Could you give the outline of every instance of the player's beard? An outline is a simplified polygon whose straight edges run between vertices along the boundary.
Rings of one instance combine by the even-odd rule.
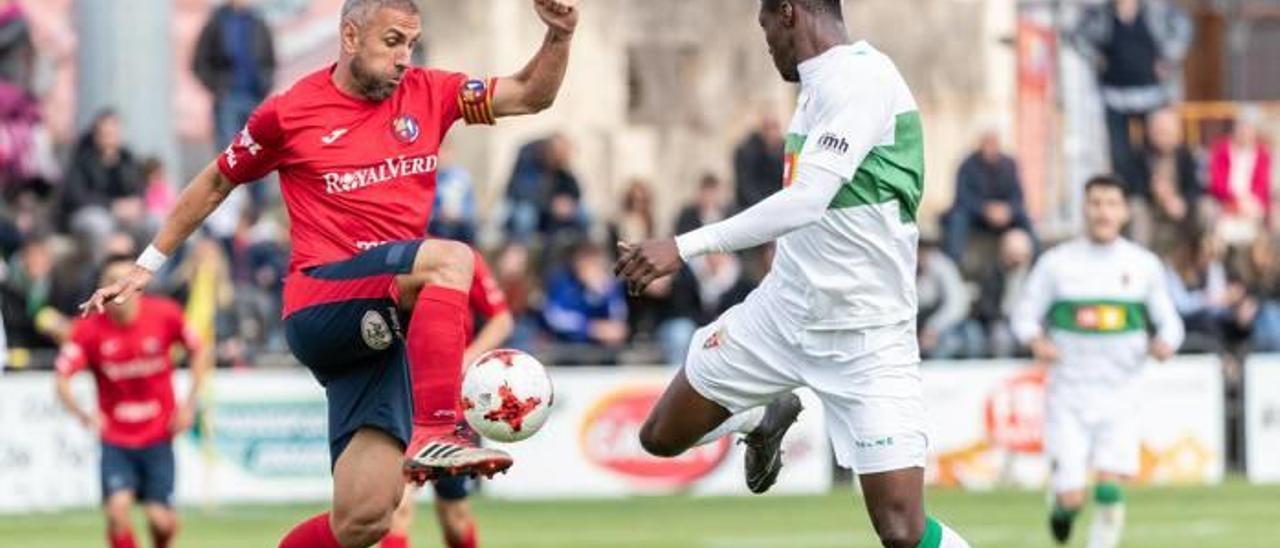
[[[381,101],[390,97],[398,87],[398,82],[380,75],[362,62],[360,57],[353,57],[348,65],[353,80],[360,94],[367,99],[375,101]]]

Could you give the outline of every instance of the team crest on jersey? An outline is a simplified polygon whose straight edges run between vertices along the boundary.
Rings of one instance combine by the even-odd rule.
[[[361,323],[361,334],[367,346],[374,350],[385,350],[391,345],[393,338],[392,332],[385,319],[377,311],[369,310],[364,316]]]
[[[725,334],[725,330],[721,328],[710,335],[703,344],[703,349],[706,350],[714,349],[720,347],[724,342]]]
[[[408,114],[402,114],[395,119],[392,124],[393,132],[397,139],[406,144],[412,143],[416,141],[420,134],[420,124],[414,117]]]

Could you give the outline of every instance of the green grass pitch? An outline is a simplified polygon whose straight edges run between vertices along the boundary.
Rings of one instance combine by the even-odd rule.
[[[827,496],[728,498],[659,497],[601,501],[509,502],[480,499],[476,504],[483,546],[523,548],[613,547],[654,547],[729,548],[876,547],[862,504],[851,491],[843,490]],[[1129,520],[1124,547],[1131,548],[1280,547],[1272,528],[1280,517],[1280,487],[1254,487],[1233,480],[1222,487],[1205,488],[1130,489],[1127,494]],[[935,490],[928,494],[930,511],[963,533],[975,548],[1032,548],[1053,546],[1046,531],[1044,495],[1036,492],[997,491],[981,493]],[[183,527],[177,545],[183,548],[273,547],[291,523],[321,510],[318,506],[236,506],[207,510],[183,508]],[[0,547],[76,548],[104,546],[100,515],[85,509],[69,513],[0,517]],[[418,519],[413,540],[416,547],[440,546],[433,519]],[[1077,527],[1071,546],[1083,547],[1087,516]],[[431,513],[422,510],[419,518],[433,518]]]

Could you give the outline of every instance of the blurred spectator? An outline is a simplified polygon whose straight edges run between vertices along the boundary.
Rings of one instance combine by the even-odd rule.
[[[57,274],[82,273],[92,268],[58,269],[54,240],[49,236],[35,235],[11,261],[7,269],[8,275],[3,285],[0,301],[10,346],[25,348],[55,348],[68,323],[66,318],[74,314],[83,290],[75,286],[73,276],[61,276]]]
[[[507,343],[509,347],[527,351],[533,350],[538,329],[538,322],[532,312],[538,297],[536,280],[534,270],[530,264],[530,254],[528,248],[519,243],[508,243],[496,253],[493,273],[498,285],[507,298],[508,307],[515,321],[515,328]]]
[[[624,194],[620,210],[615,218],[609,225],[609,237],[612,245],[610,252],[616,252],[616,243],[637,243],[653,238],[657,235],[651,186],[646,181],[637,179],[631,182]]]
[[[685,206],[678,214],[675,233],[682,234],[721,220],[728,217],[731,213],[725,199],[720,179],[714,174],[708,173],[703,175],[700,181],[697,194],[693,202]]]
[[[1149,132],[1144,158],[1136,165],[1138,169],[1128,181],[1133,218],[1130,227],[1133,240],[1163,255],[1176,244],[1174,238],[1181,226],[1190,223],[1201,223],[1205,221],[1201,200],[1204,190],[1199,169],[1190,149],[1184,143],[1180,116],[1175,108],[1165,108],[1153,113],[1149,119]]]
[[[1133,135],[1135,126],[1145,126],[1147,115],[1169,104],[1176,95],[1177,75],[1191,43],[1193,32],[1192,22],[1178,6],[1166,0],[1112,0],[1086,10],[1072,40],[1097,71],[1106,117],[1113,171],[1128,178],[1138,171]]]
[[[84,236],[91,250],[99,250],[104,240],[119,222],[130,224],[141,223],[144,214],[142,169],[132,152],[124,145],[120,118],[108,109],[97,116],[86,134],[80,139],[73,153],[71,166],[66,175],[61,198],[61,212],[68,217],[68,224],[73,231]],[[103,257],[99,251],[92,254],[95,263]]]
[[[1222,256],[1223,247],[1213,232],[1193,231],[1183,233],[1182,244],[1173,251],[1166,261],[1166,278],[1168,291],[1186,327],[1187,339],[1182,348],[1188,351],[1217,352],[1236,349],[1248,338],[1258,304],[1249,297],[1243,284],[1229,280]]]
[[[142,165],[142,174],[145,185],[144,202],[146,223],[150,232],[158,231],[163,221],[177,203],[177,192],[169,180],[163,164],[157,157],[146,158]]]
[[[1263,232],[1249,247],[1244,264],[1241,270],[1250,296],[1258,301],[1259,309],[1254,324],[1251,342],[1254,350],[1265,352],[1280,352],[1280,257],[1277,253],[1280,242],[1277,237]]]
[[[33,86],[36,52],[31,37],[31,30],[21,3],[13,0],[0,0],[0,81],[13,85],[29,93],[34,91]]]
[[[247,208],[243,213],[231,242],[229,260],[230,276],[235,288],[232,307],[228,322],[234,322],[232,330],[241,335],[248,359],[266,350],[287,351],[279,318],[282,305],[282,281],[287,271],[288,253],[278,242],[279,229],[269,217],[261,216],[252,208]]]
[[[453,146],[447,143],[441,146],[439,154],[440,167],[437,178],[437,188],[432,218],[429,223],[428,232],[434,237],[474,244],[476,236],[476,210],[474,186],[471,174],[467,169],[453,161]]]
[[[168,279],[171,287],[170,292],[179,301],[185,303],[185,316],[189,327],[207,343],[216,342],[216,356],[218,365],[244,366],[252,362],[243,335],[239,332],[235,304],[236,293],[223,244],[213,238],[201,237],[194,239]]]
[[[581,204],[581,188],[571,166],[573,151],[572,143],[563,134],[556,134],[543,140],[525,145],[518,154],[515,168],[507,187],[508,215],[507,228],[511,238],[518,242],[528,242],[533,235],[539,233],[554,245],[557,238],[576,242],[587,229],[589,218]]]
[[[970,293],[956,265],[939,247],[936,241],[921,241],[919,248],[917,275],[917,287],[919,303],[917,320],[918,324],[920,350],[925,357],[936,359],[945,359],[972,355],[975,351],[971,331],[964,324],[970,313]]]
[[[1258,232],[1271,217],[1271,160],[1268,148],[1260,137],[1256,124],[1256,113],[1247,112],[1238,118],[1232,134],[1216,142],[1211,150],[1210,171],[1210,192],[1220,207],[1221,213],[1218,229],[1227,243],[1231,245],[1246,244],[1254,240]]]
[[[784,172],[784,137],[779,120],[771,113],[765,113],[761,120],[759,128],[738,145],[734,153],[734,171],[736,190],[736,205],[738,209],[746,209],[774,193],[782,188]]]
[[[611,274],[604,250],[592,243],[582,243],[575,247],[570,257],[569,267],[553,275],[547,282],[547,301],[543,313],[544,321],[558,342],[585,343],[612,348],[620,347],[628,338],[626,298],[622,286]]]
[[[681,271],[670,279],[670,304],[667,315],[658,327],[656,333],[667,363],[678,367],[683,364],[691,340],[698,327],[709,323],[733,306],[742,302],[755,287],[746,274],[739,258],[732,254],[711,254],[692,259]]]
[[[1001,358],[1014,356],[1020,351],[1010,327],[1010,319],[1034,260],[1034,244],[1029,234],[1020,229],[1008,230],[1001,238],[998,263],[992,265],[980,281],[980,294],[974,306],[974,318],[982,327],[988,342],[987,348],[990,355]]]
[[[1022,185],[1015,160],[1002,152],[998,134],[992,129],[981,135],[978,148],[962,163],[957,175],[954,205],[944,216],[945,251],[955,262],[963,262],[970,243],[970,238],[974,231],[995,237],[1014,227],[1023,230],[1035,240],[1034,229],[1025,209]],[[979,264],[990,264],[989,260],[980,260]]]
[[[250,114],[273,88],[276,60],[270,27],[251,5],[251,0],[231,0],[214,10],[200,33],[195,49],[193,70],[202,85],[214,98],[213,116],[217,147],[226,147],[245,125]]]

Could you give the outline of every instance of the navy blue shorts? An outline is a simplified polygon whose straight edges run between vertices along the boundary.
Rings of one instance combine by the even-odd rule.
[[[132,492],[137,500],[172,507],[175,485],[175,459],[172,443],[167,441],[136,449],[122,447],[103,441],[101,449],[100,476],[102,497],[104,502],[113,495],[122,491]]]
[[[412,434],[412,392],[402,326],[407,324],[407,317],[400,313],[393,292],[395,276],[411,272],[421,240],[387,244],[362,253],[349,260],[308,269],[290,276],[286,283],[286,300],[301,298],[311,304],[288,313],[284,322],[286,339],[295,357],[309,368],[325,389],[328,402],[331,464],[335,463],[357,430],[367,427],[383,430],[407,446]]]
[[[469,479],[464,476],[447,476],[438,480],[434,484],[434,491],[437,499],[447,501],[455,501],[467,498],[469,491]]]

